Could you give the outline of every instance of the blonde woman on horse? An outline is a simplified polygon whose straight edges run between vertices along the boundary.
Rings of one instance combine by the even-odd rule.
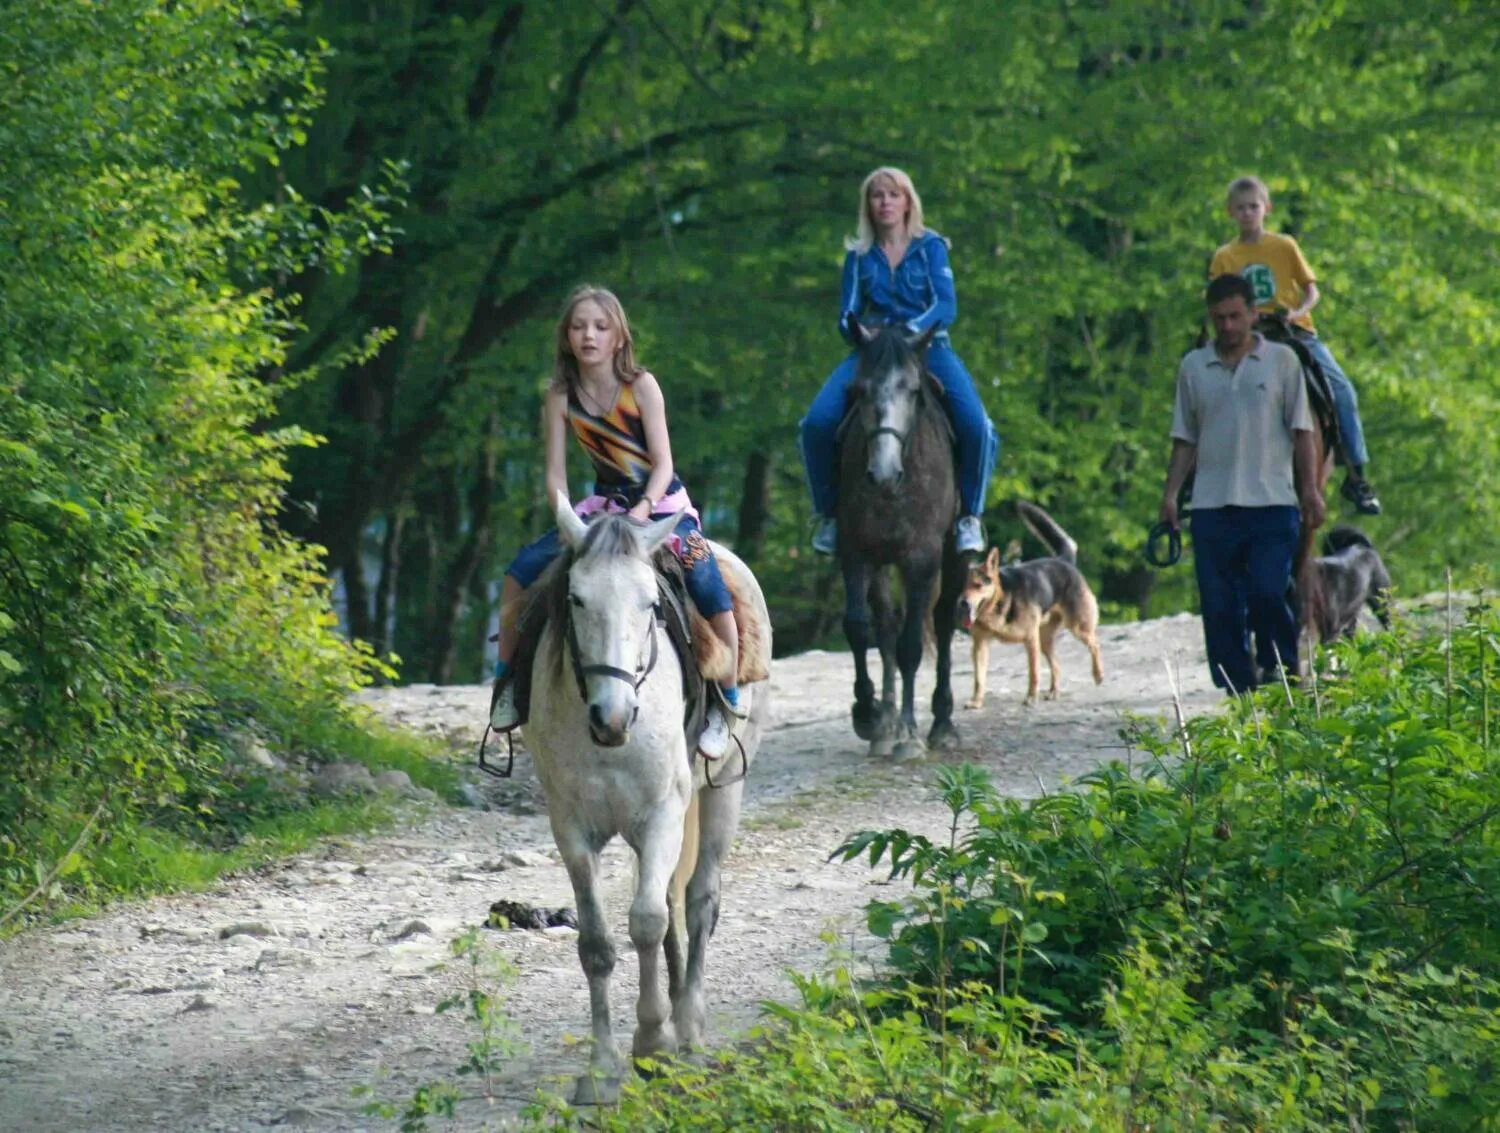
[[[548,500],[567,493],[566,446],[569,431],[588,454],[595,474],[594,492],[573,508],[582,519],[601,511],[621,512],[640,522],[679,515],[671,546],[682,565],[688,595],[729,651],[731,675],[738,670],[738,630],[729,592],[686,489],[674,470],[663,393],[655,375],[637,364],[628,320],[619,299],[607,289],[585,285],[571,293],[557,326],[553,377],[544,399],[543,421],[546,448],[544,480]],[[523,595],[563,549],[555,527],[523,548],[507,569],[503,583],[497,679],[503,682],[493,708],[491,724],[499,732],[517,727],[518,715],[509,669],[519,644],[516,625]],[[717,702],[713,703],[699,743],[699,751],[708,759],[720,758],[729,746],[734,723]],[[738,690],[732,681],[720,687],[731,714],[740,715]]]
[[[944,404],[953,424],[957,445],[961,514],[956,526],[957,551],[983,553],[985,540],[980,517],[998,449],[998,437],[966,367],[951,345],[948,330],[957,317],[956,291],[945,238],[924,226],[922,203],[910,177],[899,168],[881,167],[868,174],[860,188],[856,235],[846,241],[838,329],[845,340],[855,347],[855,323],[899,325],[912,337],[937,327],[926,353],[926,366],[944,388]],[[813,539],[814,550],[831,555],[837,548],[836,438],[847,407],[847,392],[856,370],[856,354],[848,355],[825,382],[800,425],[802,455],[819,524]]]

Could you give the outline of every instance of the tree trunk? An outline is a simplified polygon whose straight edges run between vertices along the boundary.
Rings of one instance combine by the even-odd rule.
[[[369,642],[373,637],[369,595],[364,578],[361,548],[361,532],[357,529],[345,528],[341,533],[340,545],[328,548],[339,564],[346,602],[346,622],[350,638]]]
[[[497,480],[496,418],[492,416],[486,424],[486,441],[480,457],[478,470],[470,487],[467,501],[468,531],[443,578],[438,598],[439,623],[429,664],[429,680],[436,684],[451,683],[462,621],[467,609],[471,582],[479,564],[488,553],[492,529],[491,515]]]
[[[389,654],[394,634],[395,609],[401,568],[401,545],[406,517],[399,505],[388,510],[382,548],[380,573],[375,594],[373,635],[371,641],[372,649],[378,658]]]
[[[747,563],[755,563],[763,555],[771,505],[771,466],[769,453],[758,449],[751,452],[747,458],[739,512],[736,551]]]
[[[1149,617],[1150,599],[1156,580],[1156,572],[1145,563],[1126,568],[1106,568],[1103,573],[1099,598],[1104,601],[1112,601],[1136,607],[1139,618]]]

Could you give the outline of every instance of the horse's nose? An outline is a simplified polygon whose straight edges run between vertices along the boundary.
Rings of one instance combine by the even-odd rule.
[[[904,469],[898,467],[893,471],[888,470],[879,471],[874,467],[869,467],[867,471],[867,477],[871,484],[879,486],[894,487],[899,487],[904,479]]]
[[[635,712],[631,712],[628,719],[612,719],[612,714],[598,704],[590,704],[588,712],[591,736],[596,743],[604,747],[617,747],[628,741],[630,725],[634,722]]]

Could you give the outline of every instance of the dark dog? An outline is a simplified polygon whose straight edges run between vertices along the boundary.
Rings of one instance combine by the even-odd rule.
[[[984,560],[971,566],[959,603],[958,622],[971,633],[974,677],[973,695],[965,707],[981,708],[985,695],[989,646],[991,641],[1022,643],[1026,647],[1029,667],[1028,704],[1037,700],[1040,654],[1047,656],[1051,679],[1048,700],[1058,695],[1059,667],[1053,650],[1058,629],[1067,628],[1090,650],[1095,683],[1104,680],[1097,636],[1098,610],[1096,599],[1075,564],[1077,545],[1043,509],[1023,501],[1017,505],[1024,524],[1053,552],[1053,556],[1002,566],[1000,548],[992,547]]]
[[[1325,602],[1318,629],[1320,641],[1326,642],[1339,637],[1353,637],[1361,608],[1368,606],[1383,628],[1390,629],[1389,604],[1390,577],[1379,554],[1367,536],[1357,528],[1340,523],[1326,534],[1323,545],[1324,554],[1315,560],[1321,578]]]

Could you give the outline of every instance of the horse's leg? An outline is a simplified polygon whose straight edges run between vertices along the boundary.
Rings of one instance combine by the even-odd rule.
[[[870,755],[883,758],[892,754],[897,729],[895,681],[898,670],[896,658],[897,637],[900,626],[896,607],[891,594],[891,573],[888,568],[874,570],[870,590],[870,599],[875,636],[880,656],[882,677],[878,720],[871,742]]]
[[[700,1049],[704,1046],[706,1023],[705,970],[708,946],[719,917],[722,863],[729,854],[739,817],[743,785],[741,781],[723,787],[699,791],[700,841],[696,867],[688,883],[686,895],[688,950],[685,980],[680,994],[674,1002],[674,1021],[680,1046],[684,1049]]]
[[[942,565],[941,585],[937,606],[933,613],[933,622],[936,641],[936,681],[932,701],[933,723],[928,735],[928,745],[940,751],[952,750],[958,746],[960,737],[952,718],[954,701],[951,683],[951,663],[952,643],[966,564],[955,552],[945,549]],[[983,703],[982,679],[976,668],[977,698]]]
[[[896,651],[902,679],[902,698],[895,756],[904,759],[926,755],[926,744],[917,731],[914,708],[916,679],[923,652],[923,630],[930,604],[936,569],[935,564],[919,562],[910,564],[903,573],[905,605],[905,614]],[[951,717],[951,691],[949,711]]]
[[[588,1072],[577,1080],[573,1098],[574,1105],[614,1104],[618,1099],[622,1063],[614,1039],[609,1004],[609,982],[615,962],[615,951],[609,934],[597,888],[598,854],[582,834],[560,830],[554,823],[554,834],[573,887],[579,927],[578,948],[580,962],[588,981],[591,1013],[592,1052]]]
[[[853,657],[856,676],[854,688],[855,701],[851,709],[852,723],[857,736],[864,740],[872,739],[878,725],[878,711],[874,696],[874,686],[868,675],[866,652],[873,642],[869,596],[871,573],[869,566],[846,556],[842,564],[846,596],[844,629]]]
[[[684,807],[675,796],[656,809],[628,839],[638,856],[638,874],[635,894],[629,913],[629,933],[639,961],[639,987],[637,1003],[637,1024],[632,1045],[632,1056],[637,1059],[676,1052],[676,1036],[666,1025],[673,1009],[667,991],[662,986],[660,969],[669,916],[667,891],[682,850]]]

